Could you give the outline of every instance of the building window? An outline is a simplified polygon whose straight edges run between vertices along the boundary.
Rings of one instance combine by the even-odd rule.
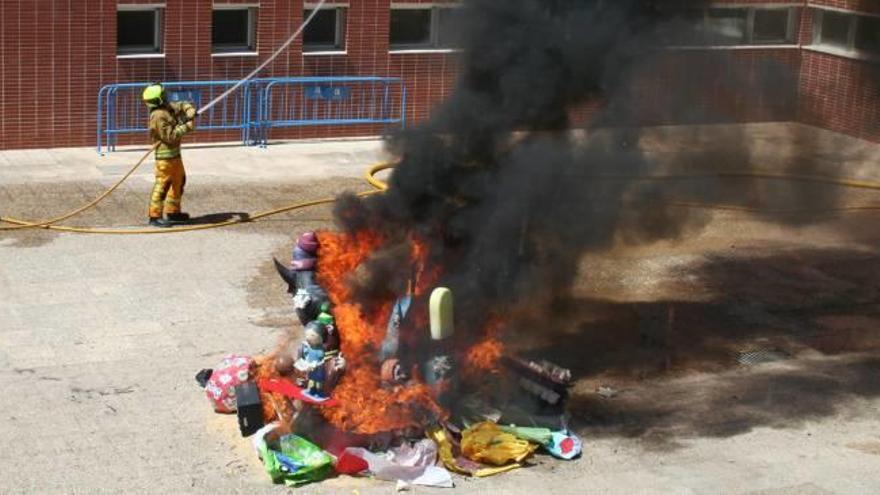
[[[456,28],[458,24],[458,16],[461,15],[461,9],[456,7],[438,7],[435,14],[436,18],[437,40],[439,47],[450,48],[459,46]]]
[[[880,17],[868,16],[836,11],[817,9],[815,13],[813,45],[828,48],[849,54],[872,57],[880,56]]]
[[[231,4],[221,6],[215,5],[212,17],[212,53],[247,52],[256,52],[256,25],[257,11],[256,7],[244,6]]]
[[[855,46],[856,50],[875,54],[880,54],[880,18],[872,17],[860,17],[855,38]]]
[[[849,49],[851,44],[851,34],[855,24],[855,16],[839,12],[825,11],[820,14],[821,17],[818,40],[819,44],[845,49]]]
[[[391,49],[443,49],[456,47],[455,33],[456,17],[459,11],[458,6],[428,6],[414,5],[412,6],[392,6],[390,17],[389,41]]]
[[[157,54],[162,53],[162,27],[163,7],[147,7],[132,5],[120,5],[117,14],[117,53],[121,55],[148,54]]]
[[[345,50],[346,16],[346,7],[332,7],[330,8],[323,8],[317,12],[312,20],[305,28],[303,34],[303,52],[338,51]],[[307,19],[312,13],[314,9],[305,9],[302,18]]]
[[[684,11],[675,16],[684,24],[677,24],[684,29],[685,33],[672,33],[670,39],[673,44],[696,46],[707,46],[764,45],[793,43],[795,27],[795,11],[791,8],[718,7]]]
[[[791,9],[753,9],[752,34],[752,43],[759,44],[787,43],[793,41],[793,17]]]
[[[748,10],[743,8],[741,9],[724,9],[714,8],[707,11],[704,22],[704,31],[707,38],[707,42],[711,45],[730,45],[741,44],[745,42],[747,38]]]

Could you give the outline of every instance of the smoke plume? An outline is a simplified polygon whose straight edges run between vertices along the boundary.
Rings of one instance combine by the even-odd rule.
[[[698,179],[645,180],[646,176],[695,174],[709,170],[741,173],[760,169],[735,127],[721,140],[689,153],[676,153],[674,161],[646,153],[639,147],[644,124],[736,122],[756,113],[763,120],[790,120],[793,110],[797,74],[787,62],[767,55],[744,60],[727,51],[666,50],[661,47],[699,36],[683,16],[642,0],[467,0],[457,21],[461,46],[459,79],[452,95],[433,112],[431,120],[390,138],[389,147],[399,159],[386,194],[360,199],[346,195],[335,210],[339,225],[348,232],[368,228],[382,233],[388,241],[365,270],[376,274],[356,292],[364,304],[403,292],[412,271],[399,255],[414,235],[430,246],[430,262],[443,268],[441,283],[454,289],[459,329],[481,328],[490,311],[513,315],[522,307],[549,309],[553,299],[569,292],[581,255],[623,243],[646,243],[683,237],[708,223],[710,212],[680,206],[684,202],[694,202],[796,207],[800,202],[815,205],[835,202],[833,189],[736,177],[703,176]]]

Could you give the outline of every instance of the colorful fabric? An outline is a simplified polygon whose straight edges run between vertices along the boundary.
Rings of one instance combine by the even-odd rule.
[[[150,218],[161,218],[164,214],[175,214],[181,212],[181,202],[186,180],[186,175],[182,159],[178,157],[165,160],[156,160],[155,175],[155,181],[151,196],[148,214]]]
[[[228,355],[214,370],[205,387],[206,396],[213,403],[215,411],[221,413],[231,413],[236,411],[235,386],[246,382],[250,377],[250,368],[254,362],[251,357],[239,355]]]

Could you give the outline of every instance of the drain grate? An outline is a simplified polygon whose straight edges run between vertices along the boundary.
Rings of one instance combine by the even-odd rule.
[[[737,357],[738,363],[745,365],[753,365],[781,361],[789,359],[791,355],[784,351],[777,349],[761,349],[759,350],[755,350],[743,352],[740,352]]]

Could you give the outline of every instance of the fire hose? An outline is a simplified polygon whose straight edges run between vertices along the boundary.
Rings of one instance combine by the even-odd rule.
[[[49,225],[45,222],[29,222],[7,217],[0,217],[0,221],[24,227],[34,227],[65,232],[104,234],[163,234],[212,229],[256,221],[271,216],[291,211],[335,202],[336,198],[328,197],[309,201],[296,203],[238,218],[216,223],[176,227],[165,229],[130,229],[98,228]],[[827,184],[842,187],[875,190],[880,191],[880,183],[847,179],[837,179],[826,177],[802,175],[790,175],[766,172],[748,173],[684,174],[679,175],[647,176],[602,175],[595,178],[602,180],[643,180],[647,181],[676,180],[688,180],[712,178],[746,178],[755,179],[797,181]],[[393,163],[378,163],[368,168],[365,173],[365,179],[375,190],[360,192],[357,196],[366,196],[383,192],[388,189],[388,184],[375,176],[379,173],[394,167]],[[768,210],[760,208],[736,205],[678,202],[668,204],[676,207],[710,209],[726,211],[757,212],[767,212]],[[133,170],[121,180],[91,203],[63,217],[68,218],[94,206],[116,188]],[[834,212],[880,210],[880,205],[864,205],[828,209],[822,210]],[[801,210],[776,210],[780,213],[796,212]],[[8,231],[10,227],[0,228]]]
[[[154,234],[175,233],[216,228],[254,221],[270,216],[290,211],[334,202],[336,198],[325,198],[293,204],[243,217],[215,223],[182,226],[164,229],[125,229],[99,228],[53,225],[93,208],[113,192],[135,172],[160,144],[156,142],[124,176],[92,201],[63,215],[46,220],[32,221],[0,216],[0,223],[8,223],[14,226],[0,227],[0,231],[5,231],[38,228],[66,232],[108,234]],[[752,178],[770,180],[789,180],[822,183],[844,187],[876,190],[880,190],[880,183],[815,176],[806,176],[756,172],[754,173],[733,173],[651,176],[596,176],[600,180],[649,180],[653,181],[686,180],[705,178]],[[265,68],[298,37],[327,0],[320,0],[311,13],[294,33],[269,57],[246,76],[197,111],[196,116],[202,114],[227,97]],[[393,168],[393,164],[381,163],[369,168],[366,173],[366,180],[375,190],[358,193],[359,197],[379,193],[387,189],[388,184],[374,177],[379,171]],[[753,212],[768,210],[758,208],[735,205],[721,205],[698,203],[676,202],[670,206]],[[859,206],[835,208],[825,211],[855,211],[880,209],[880,205]],[[794,210],[778,210],[782,212]]]
[[[40,221],[28,221],[5,217],[0,217],[0,222],[14,224],[14,227],[0,227],[0,231],[17,230],[31,228],[51,228],[54,224],[70,218],[90,209],[99,203],[113,192],[135,172],[158,146],[161,142],[156,142],[121,179],[92,201],[63,215],[51,219]],[[197,111],[195,116],[199,116],[227,97],[260,72],[284,51],[303,31],[313,19],[327,0],[320,0],[297,30],[269,57],[247,75]],[[82,232],[89,229],[80,228],[76,230],[64,229],[65,231]],[[229,222],[221,222],[215,225],[220,226],[229,224]],[[194,229],[174,229],[178,230],[196,230]],[[62,230],[57,227],[52,230]],[[202,225],[203,229],[208,225]],[[143,233],[147,233],[145,228]]]
[[[63,226],[41,224],[40,222],[29,222],[8,217],[0,217],[0,222],[10,223],[23,227],[33,227],[64,232],[99,234],[161,234],[185,232],[211,229],[251,222],[267,217],[291,211],[336,202],[336,197],[329,197],[314,200],[296,203],[230,220],[213,223],[166,228],[161,229],[153,228],[130,229]],[[385,184],[374,177],[375,173],[393,166],[385,163],[380,163],[368,169],[366,173],[367,181],[374,185],[375,190],[357,193],[358,196],[366,196],[379,193],[388,188]],[[0,227],[0,231],[13,229],[17,227]],[[94,206],[98,201],[91,202],[89,207]],[[102,196],[109,195],[109,191]],[[80,210],[85,211],[88,207]]]

